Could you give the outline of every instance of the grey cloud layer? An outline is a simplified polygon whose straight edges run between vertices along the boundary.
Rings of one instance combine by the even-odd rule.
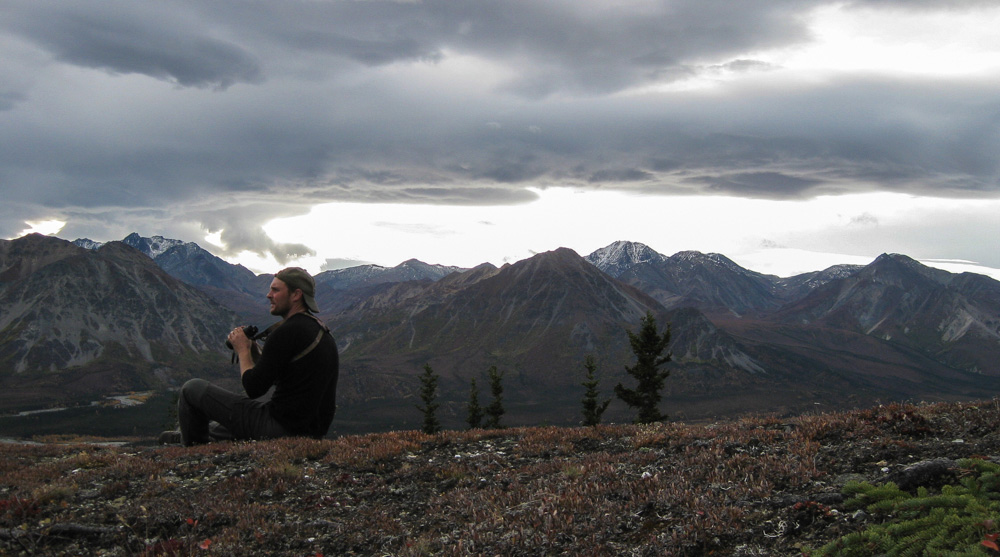
[[[43,1],[8,5],[7,29],[49,51],[56,59],[69,64],[124,74],[137,73],[187,86],[201,87],[208,86],[224,88],[238,82],[255,83],[261,80],[261,71],[256,57],[236,44],[213,36],[194,18],[176,12],[168,4],[124,2],[119,0],[106,2],[55,3]]]
[[[722,70],[767,76],[772,67],[745,53],[810,41],[803,17],[824,1],[581,2],[577,1],[275,2],[252,4],[208,2],[39,2],[6,3],[0,8],[5,79],[0,82],[0,179],[11,202],[0,213],[0,235],[9,236],[23,228],[22,220],[83,209],[91,213],[114,207],[123,217],[167,204],[173,207],[149,233],[167,233],[172,222],[226,230],[231,246],[288,256],[305,247],[270,245],[256,221],[294,213],[307,202],[333,200],[503,204],[531,201],[527,186],[569,185],[671,193],[701,193],[784,199],[876,189],[934,195],[997,196],[1000,134],[1000,80],[977,82],[856,79],[818,85],[790,84],[762,79],[721,94],[622,94],[632,89]],[[499,71],[488,85],[446,69],[452,57],[472,57]],[[265,205],[252,218],[222,209],[247,194]],[[932,9],[935,2],[901,3],[902,9]]]

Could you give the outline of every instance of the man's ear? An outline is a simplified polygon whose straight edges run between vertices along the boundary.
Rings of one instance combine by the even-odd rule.
[[[290,294],[289,298],[290,302],[295,303],[301,302],[304,303],[303,298],[304,295],[302,289],[296,289]]]

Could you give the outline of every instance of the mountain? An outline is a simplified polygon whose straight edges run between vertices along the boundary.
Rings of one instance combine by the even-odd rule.
[[[198,288],[224,306],[240,315],[243,323],[265,323],[273,320],[267,311],[266,294],[274,274],[257,275],[241,265],[234,265],[212,254],[195,243],[155,236],[146,238],[132,232],[122,242],[140,251],[173,277]],[[415,280],[437,280],[452,273],[466,270],[458,267],[426,264],[414,258],[393,267],[384,267],[376,265],[365,265],[319,273],[314,277],[317,287],[317,300],[324,315],[334,313],[390,284]],[[91,250],[100,248],[103,244],[87,239],[77,239],[73,244]]]
[[[610,275],[636,287],[652,296],[668,308],[692,306],[711,312],[721,311],[742,314],[753,311],[775,310],[782,302],[779,293],[780,278],[744,269],[721,254],[704,254],[693,251],[684,251],[669,257],[664,256],[642,244],[631,242],[617,242],[587,255],[587,260]]]
[[[691,308],[679,314],[670,314],[655,299],[599,270],[570,249],[561,248],[497,269],[488,265],[448,276],[436,282],[398,283],[331,318],[354,395],[376,394],[383,401],[412,396],[416,374],[426,362],[441,376],[440,389],[453,421],[460,418],[471,380],[476,377],[482,387],[486,385],[485,373],[493,364],[506,373],[505,399],[517,402],[517,420],[570,424],[577,424],[584,356],[594,354],[604,371],[605,382],[628,381],[621,364],[628,362],[631,354],[625,329],[635,329],[648,311],[662,322],[674,324],[677,361],[691,369],[691,377],[681,383],[703,389],[715,378],[760,374],[763,370],[731,337],[711,324],[698,310]],[[345,399],[345,413],[402,412],[396,420],[412,419],[410,408],[395,403],[382,405],[363,398]]]
[[[599,271],[568,248],[544,253],[499,269],[486,264],[464,273],[455,273],[435,282],[401,282],[331,318],[346,364],[359,366],[367,381],[376,377],[385,382],[378,392],[410,392],[415,372],[428,362],[442,377],[441,388],[455,404],[466,396],[471,377],[483,377],[491,364],[507,370],[510,389],[530,400],[557,385],[563,387],[578,381],[570,372],[581,365],[584,354],[599,348],[613,331],[620,333],[623,325],[635,325],[647,311],[661,312],[662,308],[653,299]],[[620,338],[616,352],[624,348]]]
[[[482,403],[488,403],[486,371],[494,364],[504,375],[505,424],[577,424],[586,354],[597,357],[600,388],[609,397],[615,383],[632,381],[623,368],[634,360],[624,330],[637,328],[647,311],[671,331],[671,359],[662,408],[675,419],[706,419],[756,412],[780,415],[861,406],[888,400],[951,400],[994,396],[1000,385],[1000,283],[982,275],[950,273],[929,268],[903,255],[883,255],[867,266],[840,266],[784,279],[747,271],[720,254],[681,252],[667,257],[639,243],[617,242],[584,258],[565,247],[498,268],[487,263],[467,270],[408,261],[396,267],[363,266],[317,274],[317,297],[343,355],[337,431],[353,432],[420,427],[415,398],[423,365],[430,364],[440,378],[441,419],[447,427],[462,428],[472,379],[477,379]],[[231,265],[190,243],[128,237],[145,252],[116,241],[93,250],[37,235],[0,243],[0,387],[27,400],[130,385],[165,385],[189,375],[221,373],[218,339],[235,321],[267,326],[275,318],[264,313],[263,296],[271,277]],[[608,421],[629,421],[633,414],[616,399],[605,416]],[[216,304],[243,309],[239,317]],[[13,395],[0,394],[0,404],[11,404]]]
[[[137,250],[121,242],[111,242],[91,251],[59,239],[34,234],[13,240],[0,242],[0,386],[0,407],[46,403],[102,393],[176,384],[181,380],[225,360],[221,340],[236,321],[236,317],[196,289],[170,276]]]
[[[822,271],[782,279],[750,272],[719,255],[684,251],[667,258],[639,244],[620,242],[587,256],[588,261],[617,274],[618,278],[645,291],[676,311],[672,314],[673,324],[684,328],[680,335],[693,336],[692,327],[708,332],[713,327],[726,334],[707,343],[721,348],[729,341],[737,342],[738,352],[753,361],[743,369],[761,368],[757,374],[732,375],[714,380],[745,392],[745,402],[772,400],[781,413],[791,404],[800,408],[810,401],[822,404],[859,404],[883,399],[934,398],[991,396],[999,386],[995,379],[1000,373],[1000,283],[985,276],[968,273],[957,275],[924,266],[903,255],[883,255],[867,266],[838,265]],[[685,308],[699,308],[712,326],[679,322]],[[681,373],[671,379],[672,388],[694,394],[690,373]],[[709,405],[726,411],[717,387]],[[769,383],[775,393],[785,393],[785,401],[758,388]],[[690,370],[693,357],[677,362],[678,368]],[[749,377],[757,387],[744,384]]]
[[[233,265],[203,249],[197,243],[165,238],[161,236],[143,237],[136,233],[131,233],[121,242],[144,254],[172,276],[188,284],[258,295],[261,291],[255,274],[241,265]],[[105,245],[85,238],[75,240],[73,244],[91,250],[96,250]]]
[[[169,239],[162,236],[142,237],[137,233],[133,232],[122,240],[123,243],[139,251],[148,257],[154,259],[164,252],[173,247],[184,244],[182,240]],[[106,244],[102,242],[98,242],[85,238],[74,240],[73,244],[86,249],[96,250]]]
[[[995,347],[1000,344],[1000,283],[985,276],[969,273],[955,274],[927,267],[904,255],[884,253],[868,266],[848,277],[828,282],[801,299],[790,304],[770,318],[771,322],[787,325],[793,324],[804,330],[823,329],[838,329],[881,339],[888,344],[919,352],[940,363],[970,373],[1000,376],[999,352]]]
[[[805,296],[815,289],[831,281],[846,278],[861,270],[865,266],[841,264],[830,267],[824,270],[805,273],[791,277],[781,279],[777,281],[780,291],[779,296],[785,300],[796,300]]]
[[[348,268],[322,272],[314,276],[317,286],[317,300],[323,316],[328,316],[336,313],[397,283],[412,281],[436,281],[451,274],[463,272],[467,269],[457,267],[427,264],[415,259],[410,259],[394,267],[386,267],[375,265],[365,265]]]
[[[585,259],[596,266],[601,270],[613,277],[617,278],[637,265],[649,263],[658,264],[665,262],[666,257],[643,244],[637,242],[617,241],[608,246],[596,250],[589,255]]]
[[[80,254],[81,250],[68,242],[62,241],[52,241],[52,238],[38,234],[30,234],[16,240],[10,241],[0,240],[0,289],[8,284],[15,283],[31,275],[35,272],[57,261]]]
[[[198,244],[159,236],[143,237],[136,233],[131,233],[121,242],[134,248],[149,258],[170,275],[203,291],[219,303],[241,316],[240,322],[263,322],[269,319],[265,297],[272,275],[258,276],[244,266],[231,264],[202,248]],[[86,239],[76,239],[73,244],[93,251],[105,244]]]
[[[190,285],[207,287],[218,289],[231,290],[248,294],[259,295],[264,291],[256,274],[241,265],[233,265],[210,253],[194,243],[181,243],[164,250],[152,258],[157,265],[172,276]]]
[[[155,236],[148,238],[142,237],[137,233],[134,232],[122,240],[122,242],[136,249],[154,260],[159,256],[170,249],[184,244],[183,240],[169,239],[160,236]]]
[[[269,314],[265,296],[272,278],[271,275],[256,275],[244,266],[231,264],[205,250],[196,244],[180,242],[164,250],[153,258],[155,264],[172,276],[187,284],[197,288],[228,309],[240,315],[242,323],[264,323],[273,320]]]
[[[77,246],[85,249],[92,250],[96,250],[100,248],[105,243],[94,241],[88,238],[81,238],[73,241],[72,243]]]
[[[340,319],[356,323],[359,310],[367,313],[364,338],[370,338],[376,350],[398,345],[405,337],[405,345],[417,351],[431,347],[448,352],[460,351],[489,352],[497,355],[530,353],[545,345],[547,352],[564,350],[565,339],[571,339],[581,349],[592,348],[595,332],[604,328],[607,323],[635,323],[648,311],[663,311],[656,302],[639,291],[616,281],[589,265],[572,250],[561,248],[494,270],[484,266],[473,270],[474,279],[458,274],[434,283],[402,283],[386,294],[366,301],[353,311],[344,313]],[[372,322],[387,322],[386,330],[372,329]],[[552,354],[539,354],[539,358],[550,359]],[[554,338],[561,341],[553,345]]]
[[[372,285],[417,280],[438,280],[450,274],[467,270],[459,267],[427,264],[415,259],[410,259],[394,267],[384,267],[376,265],[365,265],[342,269],[321,272],[314,277],[317,284],[336,290],[345,290]]]

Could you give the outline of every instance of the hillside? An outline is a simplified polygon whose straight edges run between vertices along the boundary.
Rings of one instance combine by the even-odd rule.
[[[583,360],[587,353],[597,353],[602,362],[626,361],[627,351],[626,327],[634,327],[648,310],[659,313],[663,310],[651,297],[602,273],[570,249],[558,249],[500,268],[482,267],[443,278],[436,282],[400,283],[329,319],[341,349],[342,365],[344,415],[366,415],[365,419],[378,420],[378,411],[403,428],[413,416],[412,405],[397,402],[413,396],[416,374],[426,362],[443,378],[439,384],[447,425],[458,426],[464,418],[462,405],[466,402],[472,377],[484,386],[486,370],[494,364],[505,373],[504,392],[511,405],[511,424],[524,425],[542,423],[569,425],[577,423],[560,421],[560,411],[578,402]],[[373,406],[372,399],[390,399],[386,407]]]
[[[32,235],[10,241],[0,241],[0,408],[43,406],[91,400],[105,395],[178,385],[193,374],[205,374],[217,368],[226,356],[220,340],[236,321],[236,316],[193,287],[169,275],[146,256],[122,242],[111,242],[91,251],[56,238]]]
[[[882,406],[845,413],[821,414],[788,419],[754,418],[703,425],[680,424],[452,431],[432,436],[410,431],[316,440],[293,439],[253,443],[222,443],[193,448],[85,443],[0,444],[0,553],[150,555],[209,553],[251,555],[680,555],[800,555],[845,535],[896,519],[876,510],[854,507],[842,492],[852,482],[893,482],[911,493],[925,487],[931,495],[970,476],[965,458],[996,460],[1000,454],[1000,401],[970,403]],[[995,520],[971,524],[965,540],[972,549],[988,555],[981,543],[996,535],[1000,512]]]
[[[961,400],[990,396],[1000,389],[999,367],[1000,284],[985,277],[932,270],[902,255],[883,256],[864,268],[840,267],[793,281],[747,272],[720,255],[686,252],[665,258],[637,243],[618,243],[585,258],[565,249],[543,253],[500,269],[479,269],[434,281],[394,283],[329,319],[342,350],[345,377],[344,414],[370,422],[389,421],[400,427],[417,427],[407,399],[425,362],[438,372],[446,419],[453,428],[461,423],[470,378],[481,378],[491,364],[506,372],[505,391],[511,425],[574,425],[561,419],[579,400],[582,361],[587,353],[596,355],[604,391],[624,380],[623,366],[632,360],[623,330],[635,327],[644,311],[652,311],[662,326],[672,326],[670,376],[664,391],[664,408],[678,419],[712,419],[750,412],[772,412],[788,415],[819,409],[851,409],[887,400]],[[629,421],[623,405],[614,400],[608,414],[616,421]],[[647,280],[624,282],[619,278],[641,276]],[[659,303],[673,300],[670,310]]]

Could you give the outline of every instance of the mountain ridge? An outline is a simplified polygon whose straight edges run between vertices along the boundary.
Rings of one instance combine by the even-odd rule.
[[[498,268],[488,263],[466,270],[408,260],[396,267],[362,266],[317,274],[317,297],[342,351],[343,428],[354,431],[415,425],[411,403],[418,372],[428,363],[441,375],[442,410],[447,424],[460,424],[470,380],[484,375],[491,364],[506,372],[510,415],[527,423],[571,424],[578,405],[583,356],[596,355],[602,387],[630,379],[622,369],[631,356],[623,330],[635,328],[648,310],[663,327],[671,326],[673,359],[663,405],[672,416],[698,418],[752,412],[795,414],[819,405],[838,407],[918,397],[947,401],[995,392],[1000,328],[1000,283],[982,275],[950,273],[930,268],[900,254],[885,254],[866,266],[843,265],[785,278],[748,271],[722,255],[685,251],[668,257],[638,243],[622,241],[584,256],[564,247]],[[225,307],[242,306],[241,319],[264,326],[272,321],[262,298],[272,275],[256,275],[218,259],[194,244],[132,241],[149,249],[145,256],[123,245],[113,246],[122,262],[141,267],[150,260],[169,276],[184,277]],[[65,250],[84,248],[62,244],[41,251],[15,265],[0,264],[0,279],[25,274]],[[627,419],[627,409],[615,401],[609,410],[609,419]],[[0,262],[12,260],[9,247],[0,243]]]
[[[603,253],[599,250],[588,256],[588,260],[602,270],[650,294],[668,308],[682,307],[692,305],[708,311],[725,311],[739,314],[776,308],[782,303],[777,293],[782,283],[778,277],[757,273],[743,268],[721,254],[682,251],[668,257],[655,252],[643,244],[632,242],[616,242],[614,251]]]
[[[15,263],[5,258],[0,265],[6,278],[0,285],[0,382],[4,392],[0,407],[17,400],[24,405],[47,400],[51,402],[99,393],[107,387],[121,389],[176,384],[193,372],[204,371],[207,360],[223,357],[220,339],[235,322],[234,316],[198,290],[170,276],[139,251],[121,242],[110,242],[90,251],[56,238],[39,237],[0,242],[0,252],[12,253],[33,246],[43,257],[23,258]],[[60,375],[67,384],[50,385],[51,397],[47,399],[43,385],[50,384],[52,373]],[[14,267],[22,270],[17,274],[8,272]]]

